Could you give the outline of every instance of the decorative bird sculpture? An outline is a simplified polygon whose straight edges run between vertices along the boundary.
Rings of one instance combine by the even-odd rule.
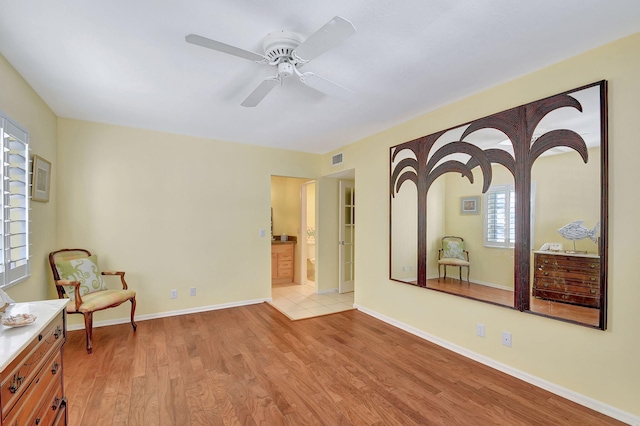
[[[574,252],[576,251],[575,242],[576,240],[580,240],[585,238],[589,238],[593,241],[597,243],[597,238],[598,238],[600,222],[597,222],[594,228],[590,230],[583,225],[583,221],[579,220],[570,223],[558,229],[559,234],[566,239],[573,241],[574,248]]]

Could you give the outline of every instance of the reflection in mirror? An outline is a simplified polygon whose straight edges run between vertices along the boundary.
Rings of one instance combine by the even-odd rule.
[[[532,168],[532,181],[535,185],[538,198],[535,208],[535,237],[533,243],[531,282],[532,295],[530,308],[531,312],[548,315],[598,327],[600,320],[600,260],[598,242],[600,237],[601,179],[601,162],[600,93],[600,86],[595,86],[568,94],[580,102],[583,112],[570,108],[561,108],[547,115],[538,126],[540,134],[559,125],[576,130],[584,140],[588,150],[587,162],[575,151],[561,146],[547,151],[537,159]],[[568,234],[557,230],[570,224],[573,231]]]
[[[606,325],[606,178],[606,81],[598,83],[498,113],[452,129],[427,136],[392,147],[390,151],[390,228],[390,279],[572,322],[604,329]],[[469,265],[469,276],[462,279],[459,268],[438,263],[465,263]],[[468,258],[458,253],[459,260],[440,260],[442,256],[454,252],[456,248],[468,253]],[[457,236],[465,240],[455,247],[443,243],[444,236]]]

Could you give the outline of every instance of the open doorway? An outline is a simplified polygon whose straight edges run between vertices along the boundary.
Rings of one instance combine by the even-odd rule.
[[[307,237],[306,226],[301,223],[301,188],[311,180],[293,177],[271,176],[271,217],[272,239],[271,243],[272,269],[271,273],[272,285],[281,284],[306,284],[306,273],[301,266],[300,260],[306,258],[306,254],[303,254]]]
[[[281,246],[281,234],[285,231],[287,241],[295,237],[294,279],[284,283],[274,283],[272,278],[272,300],[268,303],[293,320],[301,319],[353,309],[354,292],[340,293],[338,287],[338,279],[340,275],[338,266],[340,249],[338,242],[339,193],[339,180],[333,177],[321,178],[316,180],[280,177],[273,176],[272,181],[273,236],[272,247],[272,276],[279,266],[274,262],[273,246]],[[297,212],[297,222],[291,216]],[[292,222],[285,226],[286,221]],[[292,201],[297,202],[297,208]]]

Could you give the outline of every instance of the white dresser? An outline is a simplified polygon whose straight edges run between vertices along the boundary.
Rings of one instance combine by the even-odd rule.
[[[38,318],[31,324],[19,327],[8,327],[0,324],[0,426],[43,425],[65,425],[67,421],[66,400],[63,385],[63,370],[62,349],[66,339],[66,300],[49,300],[43,301],[11,304],[3,315],[30,314]]]

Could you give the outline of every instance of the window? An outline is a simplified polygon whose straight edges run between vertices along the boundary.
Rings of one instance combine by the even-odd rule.
[[[0,288],[8,287],[28,277],[30,273],[29,262],[29,160],[28,133],[0,112],[0,128],[2,155],[2,166],[0,172],[3,194],[0,200],[0,213],[2,222],[0,244],[1,253],[0,260]]]
[[[514,185],[497,185],[489,188],[484,197],[484,245],[490,247],[496,247],[513,248],[515,243],[515,194]]]
[[[484,246],[488,247],[505,248],[513,248],[515,244],[515,211],[516,201],[514,185],[510,184],[493,186],[484,194]],[[531,217],[530,222],[531,227],[530,232],[530,241],[534,242],[534,224],[535,202],[536,185],[533,180],[531,183],[530,206]]]

